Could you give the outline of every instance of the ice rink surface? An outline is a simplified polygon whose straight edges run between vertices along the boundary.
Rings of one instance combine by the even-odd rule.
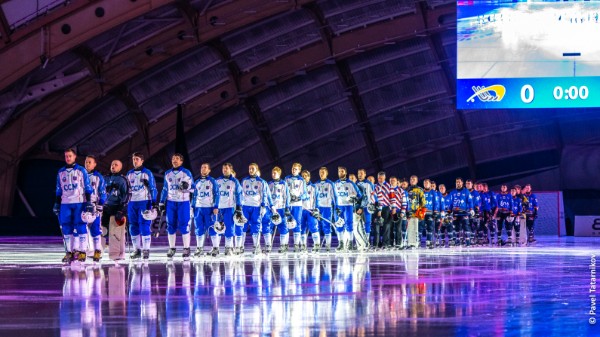
[[[539,237],[537,245],[529,247],[487,247],[335,254],[289,254],[254,257],[247,250],[243,257],[194,259],[183,263],[179,253],[172,262],[167,261],[165,243],[154,244],[149,263],[137,263],[104,261],[98,264],[62,266],[63,247],[59,238],[22,237],[0,239],[0,336],[343,336],[600,336],[600,327],[590,323],[595,316],[590,314],[595,287],[596,261],[600,238],[560,238],[555,237]]]

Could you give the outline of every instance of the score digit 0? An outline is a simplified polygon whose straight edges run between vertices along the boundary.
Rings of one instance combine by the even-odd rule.
[[[528,84],[525,84],[521,89],[521,98],[522,102],[527,103],[525,104],[531,103],[534,99],[534,90],[532,86]]]

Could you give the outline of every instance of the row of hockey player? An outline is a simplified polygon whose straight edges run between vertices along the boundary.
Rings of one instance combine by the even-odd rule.
[[[533,241],[533,222],[537,214],[537,199],[531,193],[531,186],[507,196],[506,185],[498,195],[486,190],[485,184],[477,184],[474,190],[469,180],[465,188],[461,178],[456,179],[456,189],[447,194],[443,184],[438,192],[434,182],[425,179],[423,188],[418,186],[418,177],[412,176],[409,182],[392,177],[387,180],[384,172],[379,172],[375,185],[373,177],[367,178],[365,169],[358,170],[358,179],[343,167],[338,167],[338,180],[334,182],[328,179],[327,167],[319,168],[319,180],[311,184],[310,175],[298,162],[292,165],[291,174],[282,179],[282,171],[278,166],[271,169],[272,180],[268,183],[260,177],[258,164],[249,164],[247,177],[239,181],[235,177],[232,165],[226,162],[222,167],[222,176],[216,179],[210,177],[211,167],[207,162],[201,165],[199,178],[195,181],[190,171],[182,167],[184,157],[178,153],[172,156],[172,168],[165,173],[162,192],[159,200],[153,173],[143,166],[144,157],[140,152],[132,155],[133,168],[124,178],[120,173],[123,164],[113,160],[110,176],[104,178],[95,170],[96,162],[93,156],[87,156],[85,169],[75,163],[76,155],[74,149],[65,150],[66,166],[59,171],[57,179],[57,198],[54,210],[59,217],[66,250],[65,263],[75,258],[85,262],[88,223],[94,244],[94,262],[101,258],[100,217],[104,228],[109,219],[121,222],[126,212],[133,246],[132,259],[149,259],[151,239],[151,222],[160,214],[166,214],[169,248],[167,256],[171,258],[176,254],[176,231],[182,234],[184,259],[191,256],[191,223],[195,223],[196,249],[195,256],[203,256],[206,234],[210,237],[212,248],[208,255],[218,256],[221,236],[225,236],[225,256],[243,253],[246,232],[251,231],[254,254],[271,252],[275,236],[279,232],[279,253],[286,253],[289,249],[291,230],[295,252],[307,251],[309,231],[313,242],[313,252],[321,251],[323,232],[325,252],[331,251],[332,230],[336,232],[339,251],[385,248],[414,248],[420,246],[421,233],[425,238],[427,248],[441,244],[442,233],[447,235],[450,247],[456,244],[455,235],[459,233],[465,245],[473,243],[477,232],[479,242],[483,243],[496,233],[499,243],[503,225],[510,239],[520,216],[524,217],[529,233],[529,242]],[[259,244],[262,235],[265,248]],[[105,202],[107,214],[102,213]]]

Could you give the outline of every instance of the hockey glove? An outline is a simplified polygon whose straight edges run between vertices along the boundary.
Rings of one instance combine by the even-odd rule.
[[[290,208],[286,208],[284,212],[285,217],[287,218],[287,217],[291,216],[291,213],[289,209]]]
[[[469,213],[470,216],[473,217],[474,217],[475,213],[473,210],[470,210]]]
[[[160,213],[163,213],[165,211],[165,207],[166,208],[164,203],[159,203],[158,205],[158,209]]]
[[[101,213],[103,212],[103,205],[101,205],[99,204],[95,206],[96,212]]]
[[[290,200],[290,202],[297,202],[301,201],[299,196],[293,195],[291,195]]]
[[[336,209],[335,211],[337,216],[339,217],[342,213],[341,209],[337,208]]]
[[[149,187],[149,180],[144,178],[144,179],[141,180],[144,186]]]
[[[115,220],[118,222],[122,222],[123,218],[124,218],[126,213],[120,210],[116,212],[115,216]]]
[[[183,190],[188,190],[189,186],[189,183],[186,181],[181,181],[180,184],[180,188]]]

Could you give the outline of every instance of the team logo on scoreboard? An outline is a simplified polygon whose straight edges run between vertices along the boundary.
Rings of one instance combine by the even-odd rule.
[[[500,102],[503,98],[507,89],[503,85],[495,84],[497,85],[486,86],[488,87],[482,86],[473,86],[472,89],[475,93],[467,99],[467,102],[473,103],[476,97],[483,102]]]

